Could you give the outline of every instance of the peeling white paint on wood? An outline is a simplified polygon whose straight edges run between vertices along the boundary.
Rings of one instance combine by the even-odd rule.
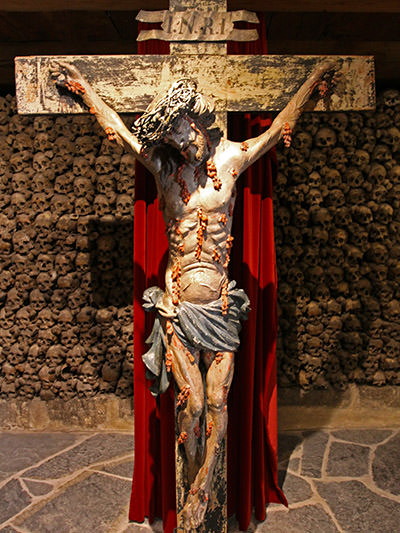
[[[166,90],[173,81],[183,77],[191,77],[197,81],[199,89],[214,99],[217,111],[277,111],[283,109],[302,83],[320,63],[328,59],[336,61],[339,66],[340,80],[328,104],[321,100],[316,107],[315,111],[369,110],[375,107],[374,65],[373,56],[232,56],[216,55],[87,56],[43,56],[19,57],[15,59],[18,112],[24,114],[53,113],[80,113],[88,111],[69,94],[62,95],[51,79],[50,66],[54,60],[68,61],[76,65],[102,98],[118,112],[142,112],[157,94]]]

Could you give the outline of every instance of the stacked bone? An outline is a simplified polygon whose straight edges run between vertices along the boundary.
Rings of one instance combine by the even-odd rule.
[[[296,128],[291,148],[279,147],[279,174],[275,190],[275,218],[279,280],[280,335],[279,339],[280,381],[285,385],[298,383],[305,389],[332,386],[343,389],[348,382],[365,383],[380,386],[386,384],[400,384],[400,115],[400,93],[396,90],[388,90],[379,95],[377,112],[357,113],[305,114]]]
[[[16,115],[14,99],[0,97],[0,392],[3,397],[67,398],[115,392],[124,397],[132,395],[132,224],[134,159],[104,138],[91,117],[28,118]],[[400,241],[400,97],[398,91],[386,91],[379,97],[377,113],[306,114],[294,132],[292,148],[279,148],[280,170],[275,191],[276,235],[278,249],[280,322],[280,380],[282,384],[300,384],[303,388],[344,387],[348,381],[379,385],[400,383],[400,308],[399,303]]]
[[[43,399],[81,397],[113,392],[124,397],[132,395],[133,347],[132,318],[132,231],[134,187],[134,159],[103,138],[91,117],[30,118],[17,115],[13,97],[0,98],[0,342],[0,393],[2,397],[18,396],[28,398],[38,395]]]

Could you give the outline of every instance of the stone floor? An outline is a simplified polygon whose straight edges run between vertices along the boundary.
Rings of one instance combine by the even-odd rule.
[[[163,532],[161,523],[136,525],[127,523],[127,510],[131,484],[133,436],[126,433],[0,433],[0,533],[129,533],[151,531]],[[277,505],[270,505],[265,523],[252,522],[248,531],[283,533],[321,533],[346,532],[391,533],[400,532],[400,430],[381,429],[369,430],[346,430],[294,432],[280,434],[280,480],[290,505],[289,510]],[[229,532],[239,531],[235,521],[230,521]]]

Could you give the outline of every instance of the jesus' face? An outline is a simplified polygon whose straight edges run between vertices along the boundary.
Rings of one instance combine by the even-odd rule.
[[[208,154],[206,138],[205,134],[192,119],[187,116],[184,116],[176,122],[174,126],[165,137],[164,140],[180,152],[188,163],[196,166],[203,162]]]

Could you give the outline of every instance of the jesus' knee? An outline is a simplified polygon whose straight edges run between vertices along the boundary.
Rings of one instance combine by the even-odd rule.
[[[192,391],[188,399],[186,410],[192,419],[198,419],[201,415],[203,411],[204,407],[204,401],[202,391]]]
[[[207,403],[208,409],[217,412],[221,412],[225,411],[225,409],[227,402],[227,393],[228,391],[226,385],[219,387],[209,387],[207,393]]]

